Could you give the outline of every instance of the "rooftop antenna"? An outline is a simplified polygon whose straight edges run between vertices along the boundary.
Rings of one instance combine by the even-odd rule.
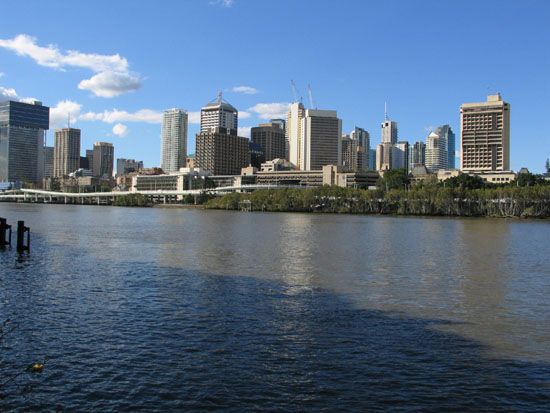
[[[384,117],[385,121],[388,121],[389,120],[387,110],[387,102],[385,102],[385,108]]]
[[[218,103],[222,103],[222,91],[220,91],[222,90],[218,91],[217,98]]]

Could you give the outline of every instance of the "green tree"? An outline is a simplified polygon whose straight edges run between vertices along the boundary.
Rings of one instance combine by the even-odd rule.
[[[379,179],[377,184],[378,188],[388,191],[394,189],[406,189],[410,181],[406,169],[393,169],[388,171],[385,171],[383,176]]]
[[[486,187],[486,182],[480,177],[476,175],[460,174],[460,175],[450,178],[442,182],[441,185],[442,186],[455,189],[465,190],[480,189]]]

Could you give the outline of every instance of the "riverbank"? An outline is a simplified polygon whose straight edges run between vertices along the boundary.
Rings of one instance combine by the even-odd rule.
[[[260,190],[250,193],[231,193],[218,198],[209,200],[205,208],[215,209],[278,212],[311,212],[388,215],[440,216],[488,217],[550,218],[550,186],[488,188],[468,190],[438,187],[424,187],[407,190],[364,190],[325,186],[311,189],[290,189]]]

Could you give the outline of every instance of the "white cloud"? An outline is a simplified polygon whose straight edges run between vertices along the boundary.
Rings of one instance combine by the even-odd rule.
[[[250,138],[251,128],[252,127],[238,127],[238,136],[240,136]]]
[[[125,111],[121,111],[117,109],[113,109],[113,110],[101,112],[86,112],[78,118],[85,121],[101,121],[110,124],[121,122],[142,122],[154,124],[158,124],[162,123],[163,112],[149,109],[142,109],[132,113]]]
[[[239,118],[242,119],[246,119],[251,117],[251,113],[246,111],[239,111],[238,114]]]
[[[209,3],[211,5],[219,5],[223,7],[229,8],[230,7],[234,4],[234,0],[214,0]]]
[[[198,112],[188,112],[188,123],[193,124],[200,124],[200,115],[201,115],[200,111]]]
[[[129,73],[105,71],[95,75],[89,79],[83,80],[79,83],[78,88],[84,90],[89,90],[97,96],[110,98],[132,91],[139,89],[141,85],[139,78]]]
[[[119,123],[117,123],[112,129],[113,134],[120,137],[126,136],[128,132],[128,129],[126,125]]]
[[[32,58],[39,65],[56,69],[63,70],[67,67],[76,67],[88,69],[97,74],[92,77],[80,82],[79,88],[89,90],[97,96],[106,97],[112,97],[140,88],[140,76],[130,73],[128,60],[118,54],[112,55],[91,54],[70,50],[64,53],[56,45],[39,46],[35,38],[25,34],[21,34],[11,39],[0,39],[0,47],[13,51],[18,55]]]
[[[13,99],[17,98],[17,92],[12,88],[5,88],[0,86],[0,96],[1,96],[5,98],[13,98]]]
[[[0,78],[4,77],[5,75],[5,73],[1,72],[0,73]]]
[[[67,125],[69,114],[70,116],[71,124],[76,123],[79,117],[82,105],[76,102],[69,100],[64,100],[58,102],[55,107],[50,107],[50,127],[54,128],[57,127],[66,127]]]
[[[248,86],[236,86],[231,89],[232,92],[246,94],[253,95],[258,93],[259,92],[256,88]]]
[[[0,98],[2,98],[10,100],[17,100],[24,103],[29,103],[31,104],[38,100],[38,99],[31,97],[19,97],[15,89],[2,87],[0,85]]]
[[[290,103],[260,103],[248,109],[248,111],[255,112],[260,119],[286,118]]]

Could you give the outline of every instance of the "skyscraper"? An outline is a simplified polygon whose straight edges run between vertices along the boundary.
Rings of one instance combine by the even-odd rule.
[[[187,152],[187,144],[188,116],[187,112],[181,109],[174,108],[165,111],[163,115],[163,121],[161,133],[161,167],[165,173],[170,173],[177,172],[180,168],[185,167]]]
[[[238,134],[238,111],[229,103],[222,99],[222,94],[220,91],[217,98],[209,103],[201,109],[201,132],[212,132],[216,131],[221,132],[225,129],[227,134],[236,135]]]
[[[358,171],[358,141],[354,139],[351,139],[350,135],[344,134],[341,139],[342,166],[344,171]]]
[[[0,102],[0,181],[11,182],[38,182],[43,175],[44,161],[44,144],[45,132],[49,127],[49,107],[42,106],[41,102],[36,101],[32,104],[13,101]]]
[[[364,129],[356,126],[350,134],[350,139],[357,141],[357,171],[362,171],[367,170],[374,165],[369,165],[370,138],[370,134]]]
[[[376,150],[376,171],[384,171],[392,169],[393,163],[393,155],[394,153],[393,148],[393,144],[388,142],[384,142],[377,145]]]
[[[510,167],[510,104],[503,101],[501,94],[487,96],[487,102],[473,103],[463,103],[460,109],[461,117],[461,169],[465,171],[479,172],[488,171],[507,171]]]
[[[80,161],[81,129],[64,128],[62,129],[55,130],[54,151],[54,156],[53,177],[62,177],[66,176],[80,168]]]
[[[337,116],[337,112],[333,110],[319,110],[307,109],[302,120],[302,130],[303,134],[300,161],[300,170],[320,170],[326,165],[336,165],[341,166],[342,161],[341,146],[342,122]]]
[[[285,157],[285,134],[284,130],[279,123],[271,122],[260,124],[259,126],[251,128],[251,141],[261,146],[266,160],[271,160],[279,158],[284,159]]]
[[[431,132],[427,138],[426,147],[426,158],[425,165],[427,169],[431,172],[436,172],[441,169],[447,169],[447,162],[448,158],[447,153],[447,142],[445,138],[441,136],[434,132]]]
[[[301,166],[303,139],[303,126],[302,121],[305,115],[305,109],[302,103],[294,102],[290,106],[287,116],[286,129],[286,142],[288,149],[287,159],[299,169],[303,169],[302,164]]]
[[[447,164],[446,169],[455,169],[455,162],[456,150],[455,135],[450,126],[448,125],[443,125],[436,128],[434,132],[440,136],[440,138],[444,139],[446,143],[447,153]]]
[[[393,145],[392,150],[393,154],[392,155],[392,169],[403,169],[408,170],[408,161],[409,145],[407,141],[400,141]]]
[[[237,136],[238,126],[238,111],[231,105],[223,100],[220,93],[215,101],[208,103],[201,111],[201,131],[196,136],[195,166],[216,175],[235,175],[240,174],[241,168],[249,165],[250,161],[249,139]]]
[[[426,147],[425,143],[421,141],[416,141],[413,145],[409,147],[409,160],[408,164],[409,166],[409,173],[413,168],[421,166],[425,166],[425,159]]]
[[[104,142],[95,142],[93,149],[93,176],[107,178],[111,178],[113,174],[114,152],[114,148],[112,143]]]
[[[54,147],[45,146],[44,149],[44,170],[43,177],[45,178],[49,178],[53,177],[54,165]]]

